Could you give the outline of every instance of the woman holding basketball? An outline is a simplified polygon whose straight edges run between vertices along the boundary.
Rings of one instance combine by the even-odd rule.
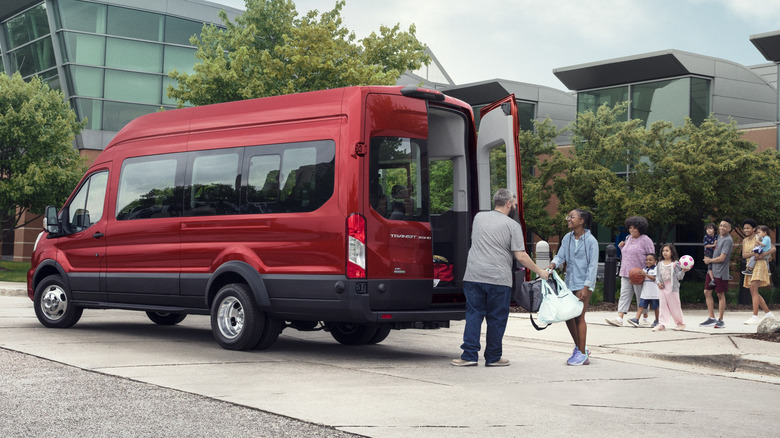
[[[646,234],[648,227],[648,223],[645,217],[639,216],[633,216],[626,219],[625,226],[628,230],[629,234],[625,241],[621,242],[619,245],[622,255],[619,274],[621,281],[620,295],[618,307],[618,316],[614,319],[606,319],[606,322],[614,326],[623,326],[623,317],[629,310],[633,296],[636,295],[637,303],[641,297],[642,284],[635,285],[631,283],[629,276],[631,269],[635,268],[644,269],[646,254],[655,253],[654,245],[652,241]]]

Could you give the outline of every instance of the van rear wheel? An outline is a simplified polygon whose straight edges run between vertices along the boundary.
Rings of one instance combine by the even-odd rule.
[[[175,325],[181,322],[186,318],[187,314],[183,313],[154,312],[146,312],[146,314],[150,320],[156,324],[161,325]]]
[[[211,322],[212,332],[216,340],[223,348],[231,350],[249,350],[255,348],[260,342],[263,335],[263,330],[266,325],[265,316],[257,307],[252,296],[248,291],[246,285],[238,283],[232,283],[222,287],[217,294],[211,308]]]
[[[52,275],[43,279],[39,284],[34,293],[34,309],[38,319],[44,327],[55,328],[68,328],[76,324],[82,315],[83,308],[74,305],[71,301],[72,296],[70,291],[58,275]]]
[[[366,343],[371,344],[377,344],[385,340],[391,331],[391,327],[378,327],[374,336]]]
[[[330,327],[330,332],[334,339],[344,345],[363,345],[369,342],[376,333],[377,329],[375,326],[371,326],[358,324],[335,324]]]

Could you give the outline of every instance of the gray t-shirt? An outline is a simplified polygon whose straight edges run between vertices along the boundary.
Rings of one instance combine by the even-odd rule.
[[[720,236],[713,251],[713,255],[712,258],[718,258],[722,253],[726,255],[724,262],[720,263],[711,263],[713,276],[720,279],[725,280],[729,280],[729,266],[731,253],[733,249],[733,238],[729,235],[727,236]]]
[[[469,251],[464,280],[504,286],[512,286],[512,263],[514,256],[513,252],[525,250],[522,228],[519,223],[499,211],[493,210],[492,211],[480,212],[474,218],[472,230],[472,245]]]

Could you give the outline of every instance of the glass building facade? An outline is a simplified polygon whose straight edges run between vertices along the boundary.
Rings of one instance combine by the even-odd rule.
[[[175,108],[175,102],[166,96],[167,85],[175,85],[168,72],[175,70],[192,73],[196,50],[189,41],[191,36],[199,34],[204,23],[219,22],[218,11],[225,8],[232,19],[240,12],[217,4],[196,0],[168,0],[157,5],[161,10],[148,10],[156,3],[142,0],[47,0],[43,1],[3,0],[18,4],[20,10],[0,21],[0,52],[2,56],[2,71],[8,74],[18,72],[26,79],[36,74],[53,88],[62,90],[80,119],[87,119],[87,125],[78,146],[85,149],[102,149],[116,132],[134,118],[157,111],[160,107]],[[99,131],[110,135],[88,135]],[[193,16],[184,15],[190,10]]]
[[[677,78],[645,82],[591,90],[577,91],[577,112],[594,111],[603,104],[610,106],[627,101],[631,101],[628,110],[623,116],[624,120],[639,119],[648,127],[655,121],[668,121],[678,125],[683,125],[685,117],[690,117],[694,123],[699,124],[709,115],[711,106],[710,79],[694,77]]]

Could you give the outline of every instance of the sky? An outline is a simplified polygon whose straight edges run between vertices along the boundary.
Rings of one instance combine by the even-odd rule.
[[[452,79],[458,85],[495,79],[504,79],[567,90],[553,73],[554,69],[671,49],[719,58],[749,66],[768,62],[748,39],[751,35],[780,31],[780,0],[457,0],[347,0],[341,14],[345,27],[353,31],[359,40],[382,27],[400,24],[405,31],[414,23],[418,39],[429,47]],[[300,16],[311,10],[327,11],[333,8],[336,0],[295,0]],[[210,0],[216,3],[244,9],[244,0]]]

